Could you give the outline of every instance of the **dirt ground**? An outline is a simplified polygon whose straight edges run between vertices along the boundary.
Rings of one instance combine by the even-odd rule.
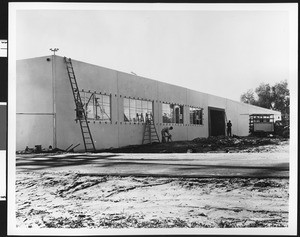
[[[24,172],[18,171],[16,178],[16,207],[17,227],[38,228],[125,228],[129,227],[140,228],[217,228],[260,227],[288,227],[289,178],[200,178],[140,177],[98,176],[73,172]],[[255,141],[255,145],[246,144],[240,139],[235,145],[219,144],[213,143],[216,147],[205,152],[217,152],[221,151],[230,152],[259,152],[263,153],[282,152],[288,152],[289,145],[286,139],[268,139],[261,143],[262,139]],[[194,150],[188,151],[186,149],[198,149],[189,144],[186,146],[181,144],[181,148],[187,152],[198,152]],[[200,147],[204,148],[212,143],[196,140]],[[177,142],[172,144],[156,144],[164,146],[162,151],[169,149],[168,145],[177,146]]]
[[[22,173],[17,179],[17,227],[24,227],[74,228],[83,227],[111,227],[115,228],[130,227],[158,228],[179,227],[280,227],[287,226],[288,220],[288,179],[195,179],[161,178],[109,177],[101,177],[81,176],[76,174],[58,173],[44,173],[40,174],[30,173]]]
[[[249,152],[249,153],[256,152],[276,152],[283,147],[284,144],[288,144],[289,140],[285,138],[279,137],[267,138],[269,137],[253,137],[249,136],[245,137],[232,136],[234,137],[218,136],[220,137],[197,138],[191,141],[178,141],[167,143],[157,143],[140,145],[136,145],[113,149],[108,149],[102,150],[99,152],[127,153],[205,153],[222,152],[226,153]]]

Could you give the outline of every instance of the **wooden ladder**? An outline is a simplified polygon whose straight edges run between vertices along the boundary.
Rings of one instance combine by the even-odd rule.
[[[151,114],[147,114],[146,112],[146,119],[143,136],[142,144],[145,144],[148,140],[148,143],[159,142],[160,142],[160,140],[156,129],[154,124],[153,115]]]
[[[81,98],[76,79],[72,63],[71,58],[68,58],[64,57],[64,61],[65,61],[68,74],[73,94],[75,104],[76,108],[76,112],[77,118],[75,119],[79,120],[82,135],[85,149],[86,152],[93,151],[95,151],[95,147],[91,132],[89,126],[85,110]]]

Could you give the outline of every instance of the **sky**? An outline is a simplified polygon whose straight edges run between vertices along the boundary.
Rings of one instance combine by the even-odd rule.
[[[189,9],[175,10],[146,8],[142,10],[55,10],[17,10],[16,17],[16,59],[22,59],[43,56],[52,54],[49,48],[59,48],[58,55],[120,71],[129,73],[133,72],[137,75],[238,101],[241,95],[249,89],[254,89],[261,83],[267,83],[274,84],[283,80],[289,80],[289,16],[287,11],[281,10],[213,10]]]

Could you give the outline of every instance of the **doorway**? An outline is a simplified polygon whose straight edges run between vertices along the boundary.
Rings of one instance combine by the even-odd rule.
[[[209,136],[217,136],[224,135],[225,137],[225,109],[216,108],[212,107],[208,107],[208,111],[209,129]]]

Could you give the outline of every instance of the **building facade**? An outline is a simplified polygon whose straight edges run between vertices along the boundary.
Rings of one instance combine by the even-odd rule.
[[[249,133],[249,114],[274,114],[275,120],[281,120],[280,112],[270,110],[238,102],[212,95],[134,75],[78,61],[72,60],[74,70],[81,98],[86,110],[89,125],[96,149],[114,148],[142,143],[145,118],[146,114],[153,114],[154,123],[158,132],[165,126],[173,126],[172,135],[173,141],[186,140],[191,140],[195,138],[222,135],[226,135],[226,122],[231,119],[232,125],[232,134],[246,137]],[[77,119],[76,107],[65,62],[63,57],[53,55],[49,56],[21,60],[17,60],[17,75],[16,88],[17,102],[16,107],[17,117],[16,133],[17,142],[16,146],[17,150],[23,150],[26,146],[31,147],[38,145],[48,148],[50,146],[65,149],[72,144],[81,144],[75,149],[83,151],[84,147],[79,123]]]

